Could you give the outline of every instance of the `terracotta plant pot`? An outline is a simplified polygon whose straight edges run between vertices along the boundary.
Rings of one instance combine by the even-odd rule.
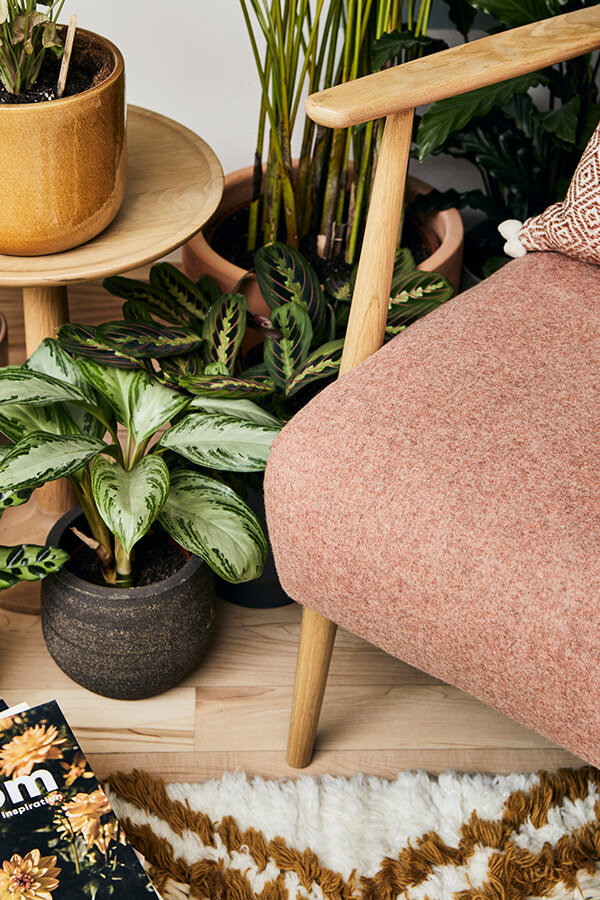
[[[35,256],[65,251],[88,241],[105,229],[115,217],[124,199],[126,176],[125,118],[125,78],[123,57],[117,47],[103,37],[78,29],[71,66],[85,60],[86,67],[94,64],[94,85],[82,93],[47,102],[23,104],[0,104],[0,253],[19,256]]]
[[[92,692],[115,699],[135,700],[156,695],[172,688],[195,669],[205,654],[213,627],[215,607],[214,574],[199,557],[192,556],[177,572],[162,581],[141,587],[122,589],[89,583],[65,568],[42,581],[42,628],[47,647],[54,660],[69,677]],[[81,510],[77,508],[60,518],[48,536],[48,546],[63,546],[71,552],[69,528],[76,523],[85,529]]]
[[[228,216],[249,204],[252,198],[253,167],[248,167],[226,175],[223,197],[218,210],[207,227],[183,247],[183,264],[185,273],[194,279],[202,275],[209,275],[215,279],[223,291],[230,292],[244,278],[241,289],[247,300],[250,311],[255,314],[268,315],[268,309],[258,287],[255,277],[218,254],[211,248],[211,236]],[[458,291],[461,277],[464,231],[462,219],[455,208],[422,217],[422,226],[426,234],[425,241],[428,248],[433,244],[431,255],[418,266],[421,270],[438,272],[446,276]],[[407,187],[409,201],[417,194],[426,193],[431,189],[431,185],[409,175]]]

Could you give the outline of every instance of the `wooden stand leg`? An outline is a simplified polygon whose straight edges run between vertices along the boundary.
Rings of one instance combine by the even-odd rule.
[[[305,607],[303,618],[288,742],[287,763],[294,768],[304,768],[310,763],[312,755],[329,669],[336,633],[336,625],[322,616]]]
[[[26,345],[26,352],[28,359],[45,338],[55,337],[59,327],[69,321],[68,300],[67,288],[62,286],[24,288],[23,293],[23,303]]]
[[[59,327],[69,321],[68,298],[67,288],[63,286],[25,288],[23,292],[23,301],[26,347],[26,352],[28,359],[46,338],[55,337]],[[48,484],[37,491],[35,496],[40,507],[49,513],[63,514],[73,507],[75,499],[71,485],[65,479]]]

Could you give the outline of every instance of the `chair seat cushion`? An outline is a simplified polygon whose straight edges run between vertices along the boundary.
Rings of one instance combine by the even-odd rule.
[[[347,376],[321,393],[286,426],[273,448],[266,475],[266,496],[269,531],[282,584],[290,596],[403,660],[474,695],[595,764],[600,764],[600,479],[599,475],[600,361],[600,268],[552,253],[536,253],[507,264],[500,272],[415,324]]]

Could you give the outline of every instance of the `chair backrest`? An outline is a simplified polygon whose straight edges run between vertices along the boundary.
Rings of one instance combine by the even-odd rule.
[[[373,189],[348,326],[340,377],[378,350],[383,344],[397,241],[403,206],[415,107],[502,81],[600,49],[600,5],[550,18],[449,49],[312,95],[306,102],[307,113],[316,123],[333,128],[344,128],[387,117]]]

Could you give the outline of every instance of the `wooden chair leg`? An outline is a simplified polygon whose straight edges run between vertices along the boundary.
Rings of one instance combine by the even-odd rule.
[[[290,766],[296,768],[305,768],[311,761],[336,633],[336,625],[324,617],[305,607],[303,614],[302,627],[298,657],[293,701],[288,741],[287,761]]]

